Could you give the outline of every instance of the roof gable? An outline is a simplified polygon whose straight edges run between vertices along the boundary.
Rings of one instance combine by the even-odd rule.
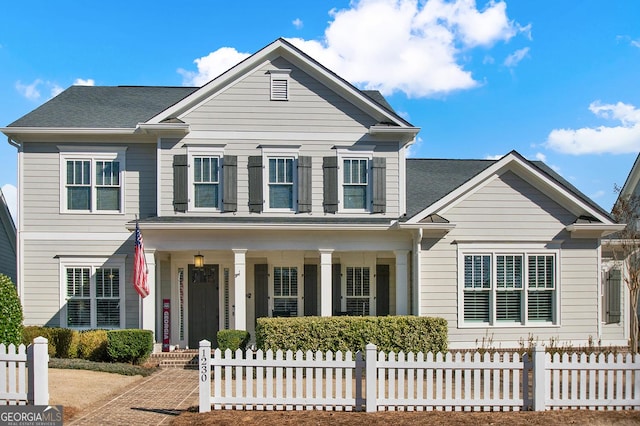
[[[577,217],[589,216],[604,224],[614,224],[613,220],[608,213],[542,163],[528,161],[517,152],[513,151],[496,161],[484,160],[443,160],[438,166],[434,175],[444,178],[435,185],[436,189],[423,192],[427,195],[425,200],[415,200],[420,191],[415,191],[407,195],[408,203],[415,211],[417,203],[423,201],[425,207],[413,214],[408,210],[407,224],[418,224],[425,218],[433,214],[441,214],[446,220],[446,211],[460,202],[498,176],[509,171],[521,177]],[[413,166],[407,166],[407,173],[408,191],[416,182],[409,183],[412,176],[427,179],[431,178],[429,170],[423,170],[422,175],[415,171]],[[449,172],[445,172],[447,162],[453,165]],[[434,181],[427,180],[427,185]]]
[[[411,129],[417,129],[393,111],[389,105],[379,93],[374,91],[361,91],[313,59],[284,39],[280,38],[215,78],[185,98],[150,119],[146,123],[153,124],[160,123],[164,120],[171,117],[181,117],[208,100],[217,93],[260,67],[267,62],[281,57],[288,61],[373,117],[380,123],[391,124],[396,127]]]

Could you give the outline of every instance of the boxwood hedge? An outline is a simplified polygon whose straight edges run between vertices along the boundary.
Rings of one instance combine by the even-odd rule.
[[[378,350],[388,352],[443,352],[447,350],[448,338],[446,320],[442,318],[406,316],[364,317],[341,316],[334,317],[258,318],[256,329],[256,345],[262,350],[323,351],[354,351],[363,350],[368,343],[376,344]]]

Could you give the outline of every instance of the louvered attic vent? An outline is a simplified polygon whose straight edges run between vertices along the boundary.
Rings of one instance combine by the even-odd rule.
[[[271,100],[275,100],[286,101],[289,99],[289,75],[292,70],[270,70],[271,80],[270,79],[271,86]]]

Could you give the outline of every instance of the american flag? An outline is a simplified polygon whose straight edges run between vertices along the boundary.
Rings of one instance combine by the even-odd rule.
[[[147,284],[147,276],[148,272],[144,252],[144,246],[142,234],[141,234],[137,220],[136,219],[135,238],[135,252],[134,259],[133,282],[134,290],[143,298],[149,295],[149,288]]]

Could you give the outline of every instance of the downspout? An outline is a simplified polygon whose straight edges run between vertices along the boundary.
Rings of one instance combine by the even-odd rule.
[[[421,278],[421,243],[423,236],[423,229],[419,227],[414,235],[413,246],[413,275],[412,298],[412,311],[413,315],[421,316],[420,307],[420,302],[419,298],[421,285],[422,285]]]
[[[22,160],[22,153],[23,145],[9,137],[7,139],[9,144],[17,149],[18,153],[17,176],[17,213],[18,219],[16,229],[16,289],[22,305],[25,306],[22,281],[23,256],[22,253],[23,248],[22,233],[23,220],[22,215],[23,209],[21,204],[22,202],[22,197],[20,192],[22,189],[21,183]]]

